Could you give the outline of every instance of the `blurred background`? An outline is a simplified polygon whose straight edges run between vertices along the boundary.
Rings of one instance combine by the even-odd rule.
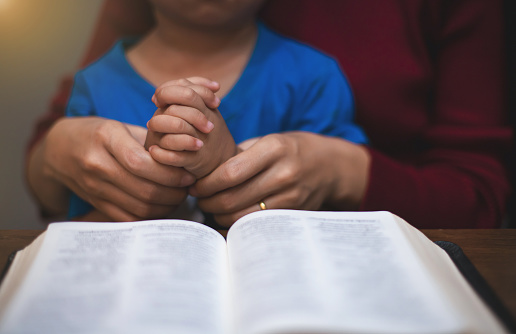
[[[46,227],[38,216],[37,209],[24,181],[24,152],[34,124],[37,118],[47,110],[51,98],[59,83],[59,79],[65,74],[74,72],[89,40],[102,0],[0,0],[0,188],[0,229],[42,229]]]

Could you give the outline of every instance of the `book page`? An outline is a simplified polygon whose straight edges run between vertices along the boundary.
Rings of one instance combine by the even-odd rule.
[[[15,294],[27,273],[40,249],[46,233],[43,232],[28,246],[21,250],[17,251],[14,259],[11,264],[7,273],[0,286],[0,320],[6,310],[6,307]]]
[[[149,221],[130,223],[58,223],[50,225],[40,252],[21,287],[0,323],[0,333],[220,333],[226,333],[225,299],[227,295],[227,256],[224,238],[217,232],[200,224],[182,221]]]
[[[400,217],[395,217],[403,233],[407,236],[407,240],[413,245],[414,252],[417,253],[419,259],[424,262],[426,267],[434,273],[435,281],[447,295],[456,308],[462,312],[467,322],[465,333],[506,333],[507,331],[503,326],[496,318],[496,316],[478,296],[476,292],[466,280],[462,278],[462,274],[449,257],[444,250],[437,252],[432,251],[436,245],[417,229],[406,223]]]
[[[316,212],[281,210],[267,210],[246,216],[234,225],[228,233],[228,252],[233,283],[238,333],[332,333],[336,332],[369,333],[461,333],[465,327],[464,319],[452,306],[448,298],[431,279],[432,275],[417,258],[401,232],[392,214],[384,212]]]

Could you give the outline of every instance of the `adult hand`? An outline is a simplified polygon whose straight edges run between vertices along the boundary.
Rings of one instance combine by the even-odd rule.
[[[204,211],[212,213],[219,224],[229,226],[239,218],[251,212],[260,210],[259,202],[264,201],[268,209],[277,208],[316,210],[326,207],[334,209],[348,210],[357,208],[364,194],[367,183],[370,158],[365,148],[341,139],[304,132],[292,132],[269,135],[240,145],[245,150],[229,160],[203,179],[199,180],[190,190],[191,195],[199,197],[199,205]]]
[[[195,182],[195,178],[183,169],[162,165],[155,161],[143,147],[146,132],[144,128],[126,125],[116,121],[95,117],[82,117],[78,118],[64,118],[55,124],[42,142],[31,153],[28,166],[28,178],[30,186],[44,208],[53,213],[61,213],[66,210],[68,205],[66,187],[90,203],[102,213],[116,221],[128,221],[149,218],[164,217],[173,211],[186,197],[186,187]]]

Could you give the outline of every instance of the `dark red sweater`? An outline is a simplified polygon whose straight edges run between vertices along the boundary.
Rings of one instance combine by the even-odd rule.
[[[418,228],[483,228],[498,227],[501,223],[509,190],[507,171],[502,159],[509,148],[512,133],[506,120],[504,100],[504,61],[501,2],[493,0],[428,0],[381,0],[343,0],[339,1],[284,0],[269,2],[261,16],[277,31],[308,43],[337,58],[351,83],[355,95],[357,120],[365,129],[371,140],[372,163],[367,191],[360,210],[388,210],[402,217]],[[102,53],[116,38],[130,30],[143,31],[151,24],[148,9],[142,11],[142,1],[107,0],[93,41],[84,63],[88,63]],[[65,87],[53,103],[54,117],[60,117],[68,93]]]

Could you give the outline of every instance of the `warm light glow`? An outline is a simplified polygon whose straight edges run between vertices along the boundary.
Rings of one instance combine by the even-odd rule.
[[[0,10],[2,10],[8,7],[11,1],[12,0],[0,0]]]

